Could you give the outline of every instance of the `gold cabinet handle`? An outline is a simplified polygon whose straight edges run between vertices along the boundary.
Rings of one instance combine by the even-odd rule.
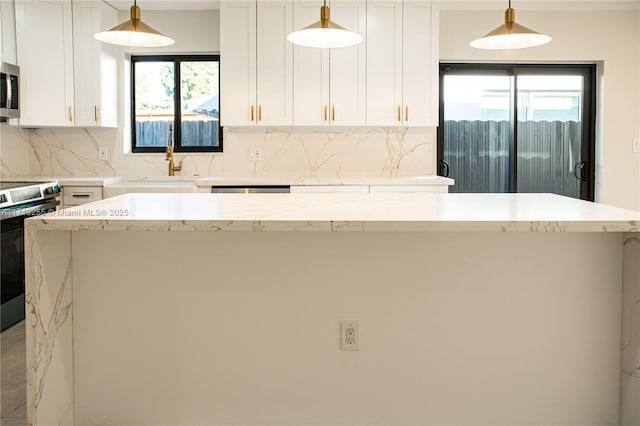
[[[254,105],[251,105],[250,109],[251,119],[252,123],[254,120]]]
[[[409,105],[405,106],[405,122],[408,122],[409,120],[409,106],[407,106]]]
[[[399,104],[397,107],[397,121],[400,122],[401,120],[401,107]]]
[[[332,105],[331,110],[331,121],[335,121],[335,105]]]
[[[98,107],[94,105],[94,118],[96,122],[98,122],[100,118],[99,115],[99,109]]]
[[[327,121],[328,108],[326,104],[324,107],[324,121]]]
[[[72,122],[73,122],[73,117],[72,106],[69,106],[68,109],[69,117],[69,121]]]
[[[262,109],[261,105],[258,105],[258,121],[262,121]]]

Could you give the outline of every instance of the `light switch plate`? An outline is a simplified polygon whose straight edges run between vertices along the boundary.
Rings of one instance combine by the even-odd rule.
[[[632,143],[632,152],[635,153],[640,153],[640,139],[634,139]]]

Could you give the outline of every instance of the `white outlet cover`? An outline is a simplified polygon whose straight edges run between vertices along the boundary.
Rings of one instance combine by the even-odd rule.
[[[106,147],[99,147],[99,152],[98,154],[99,160],[107,160],[108,158],[108,148]]]
[[[262,158],[262,149],[260,148],[249,148],[248,151],[248,158],[252,160],[261,160]]]
[[[360,332],[359,331],[359,320],[341,320],[340,323],[340,349],[343,351],[359,351]]]

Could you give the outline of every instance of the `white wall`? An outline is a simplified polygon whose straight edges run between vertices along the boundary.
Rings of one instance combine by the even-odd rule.
[[[552,36],[553,40],[550,44],[539,47],[514,51],[487,51],[470,48],[469,42],[496,27],[503,21],[503,11],[442,10],[440,25],[440,61],[517,62],[533,61],[540,62],[601,62],[602,77],[599,82],[597,132],[602,138],[598,140],[600,157],[596,159],[597,200],[609,204],[640,210],[640,154],[632,153],[632,139],[640,137],[640,52],[638,48],[640,37],[640,14],[633,10],[609,11],[598,10],[590,11],[516,11],[516,22]]]

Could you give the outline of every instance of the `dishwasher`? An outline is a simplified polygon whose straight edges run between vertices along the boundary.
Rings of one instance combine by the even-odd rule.
[[[234,185],[232,186],[212,186],[211,191],[213,193],[240,193],[244,194],[257,193],[290,193],[290,185],[250,185],[248,186]]]

